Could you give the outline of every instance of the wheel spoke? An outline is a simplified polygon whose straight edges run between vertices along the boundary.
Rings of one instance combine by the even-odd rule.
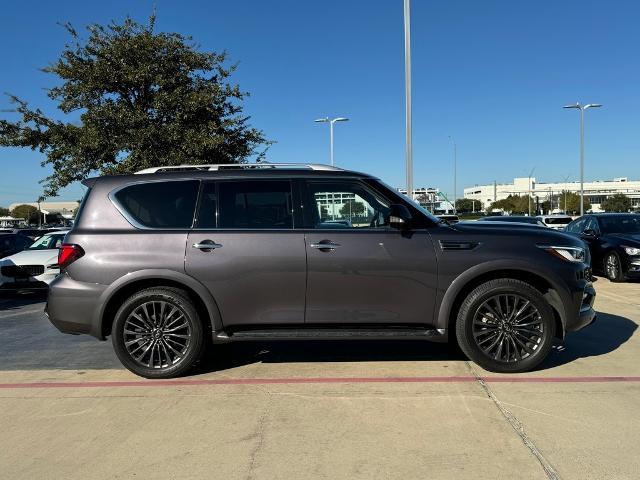
[[[144,367],[155,369],[162,369],[174,365],[185,356],[191,344],[192,330],[184,311],[176,305],[166,301],[149,301],[138,306],[130,313],[123,325],[124,347],[131,358]]]

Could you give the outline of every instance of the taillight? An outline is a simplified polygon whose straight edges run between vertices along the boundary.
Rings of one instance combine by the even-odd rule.
[[[83,256],[85,252],[79,245],[75,244],[63,244],[59,247],[58,258],[58,265],[60,269],[64,269],[72,263]]]

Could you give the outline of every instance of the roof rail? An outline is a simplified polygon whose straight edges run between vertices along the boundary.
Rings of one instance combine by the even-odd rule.
[[[261,163],[216,164],[192,165],[166,166],[154,167],[145,169],[135,172],[135,174],[147,174],[177,171],[209,171],[232,170],[274,169],[278,168],[291,169],[297,169],[323,171],[342,171],[343,169],[337,167],[321,164],[289,163],[271,163],[263,162]]]

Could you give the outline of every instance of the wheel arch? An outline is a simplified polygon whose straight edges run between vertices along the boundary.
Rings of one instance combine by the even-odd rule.
[[[438,325],[450,332],[454,332],[458,312],[464,300],[470,292],[478,286],[488,281],[503,278],[509,278],[523,281],[531,285],[538,290],[549,303],[552,308],[556,324],[556,336],[562,339],[565,335],[567,314],[562,298],[564,291],[544,273],[530,268],[525,269],[520,266],[515,266],[510,261],[510,266],[500,265],[485,266],[480,265],[465,272],[456,278],[448,288],[440,304],[438,314]],[[455,341],[455,335],[448,335],[450,341]]]
[[[110,334],[115,314],[124,300],[138,291],[153,287],[167,287],[183,289],[194,303],[204,325],[214,331],[222,329],[222,321],[219,308],[214,298],[204,285],[188,275],[169,270],[146,270],[131,273],[111,284],[107,290],[102,294],[100,303],[101,307],[95,314],[94,324],[99,326],[102,341]]]

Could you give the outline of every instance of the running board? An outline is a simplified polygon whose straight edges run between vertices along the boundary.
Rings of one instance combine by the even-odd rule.
[[[376,339],[385,340],[397,340],[406,339],[410,340],[425,339],[436,341],[446,341],[446,329],[406,328],[394,328],[311,328],[289,329],[284,328],[262,329],[239,330],[231,332],[222,331],[214,332],[213,339],[218,342],[237,341],[297,340],[372,340]]]

